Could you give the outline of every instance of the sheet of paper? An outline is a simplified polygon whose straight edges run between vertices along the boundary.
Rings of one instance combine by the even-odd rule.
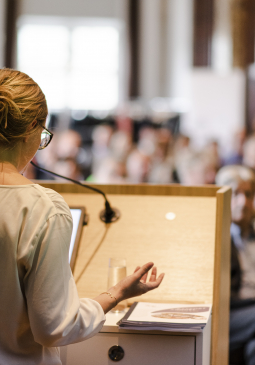
[[[198,305],[190,304],[174,304],[156,303],[138,302],[135,308],[127,319],[128,321],[137,322],[164,323],[193,324],[199,323],[200,324],[206,324],[211,313],[211,305],[209,304]]]

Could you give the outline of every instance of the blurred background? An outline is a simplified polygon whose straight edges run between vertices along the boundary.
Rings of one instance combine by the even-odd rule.
[[[104,183],[178,183],[194,185],[214,183],[215,175],[220,167],[227,164],[245,164],[255,169],[255,67],[254,63],[255,27],[255,0],[74,0],[70,1],[54,0],[0,0],[0,67],[16,68],[29,74],[41,87],[46,96],[49,109],[47,126],[55,135],[48,148],[37,153],[34,162],[45,168],[75,179]],[[50,175],[36,171],[30,165],[25,174],[31,179],[53,179]]]

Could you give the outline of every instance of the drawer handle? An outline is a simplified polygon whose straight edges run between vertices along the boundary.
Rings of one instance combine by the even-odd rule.
[[[115,345],[111,347],[108,352],[108,355],[111,360],[115,362],[122,360],[124,356],[124,351],[122,347],[120,346]]]

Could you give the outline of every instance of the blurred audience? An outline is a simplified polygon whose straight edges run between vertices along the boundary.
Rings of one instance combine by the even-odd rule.
[[[245,129],[241,129],[234,133],[233,144],[233,150],[230,156],[225,157],[224,155],[223,160],[223,165],[229,165],[238,164],[242,164],[243,158],[243,148],[246,138],[246,133]]]
[[[215,176],[217,172],[217,168],[214,161],[210,155],[202,152],[194,152],[189,155],[186,155],[183,159],[179,161],[178,165],[176,166],[177,174],[181,183],[187,185],[213,184],[215,181]]]
[[[151,183],[160,184],[179,183],[189,185],[214,184],[217,172],[222,166],[230,164],[242,164],[255,169],[255,134],[246,139],[244,130],[238,131],[234,137],[234,146],[232,154],[227,157],[221,156],[218,142],[214,140],[208,142],[205,147],[199,150],[195,149],[189,137],[181,134],[177,134],[166,124],[161,125],[145,123],[140,125],[135,134],[128,119],[129,128],[124,128],[117,118],[115,126],[106,124],[94,125],[89,144],[76,130],[69,129],[58,133],[56,128],[52,142],[47,149],[37,153],[35,160],[40,166],[73,179],[93,181],[99,183]],[[25,174],[31,178],[38,179],[53,179],[51,175],[34,170],[30,165]]]
[[[97,168],[93,175],[90,176],[89,180],[92,181],[109,184],[114,183],[121,183],[125,182],[126,172],[126,168],[125,163],[119,160],[109,156],[103,159],[100,164],[98,164]]]
[[[126,178],[127,182],[132,183],[142,183],[147,181],[151,163],[151,160],[149,156],[143,153],[137,148],[136,148],[128,155],[126,163],[126,168],[127,174]]]
[[[92,135],[92,142],[93,140],[92,149],[93,163],[92,167],[93,173],[95,173],[99,167],[102,160],[110,156],[110,144],[111,138],[113,134],[113,129],[111,126],[105,125],[100,125],[96,127],[95,128]]]
[[[255,243],[254,216],[255,178],[254,172],[245,166],[235,165],[229,165],[220,169],[216,177],[216,181],[218,185],[228,185],[232,187],[231,210],[232,222],[230,227],[231,239],[231,266],[230,275],[231,279],[230,292],[230,320],[229,337],[230,363],[249,365],[255,364],[255,341],[254,337],[255,329]],[[243,357],[238,362],[234,361],[239,357]]]
[[[243,155],[242,162],[244,165],[249,167],[255,170],[255,135],[252,135],[244,141],[243,148]]]

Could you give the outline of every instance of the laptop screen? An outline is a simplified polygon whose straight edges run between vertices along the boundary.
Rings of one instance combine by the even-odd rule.
[[[69,262],[72,270],[73,270],[77,254],[79,244],[82,232],[82,229],[84,221],[85,210],[82,206],[82,208],[70,207],[70,209],[73,221],[73,228],[69,250]]]
[[[70,245],[69,250],[69,261],[70,263],[71,259],[75,242],[76,236],[77,238],[78,228],[82,212],[81,209],[73,209],[71,208],[70,210],[72,215],[73,221],[73,228]]]

